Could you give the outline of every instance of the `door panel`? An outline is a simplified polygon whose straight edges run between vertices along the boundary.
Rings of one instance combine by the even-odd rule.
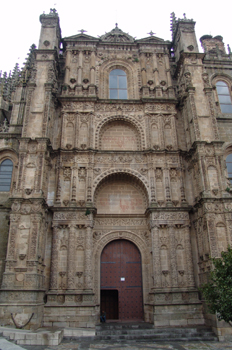
[[[101,290],[101,312],[105,310],[106,314],[107,319],[118,319],[118,291],[116,290]]]
[[[118,318],[122,320],[139,320],[143,319],[142,283],[141,268],[141,258],[139,250],[132,242],[125,240],[115,240],[107,245],[102,252],[101,261],[101,310],[106,309],[106,314],[109,313],[108,320],[112,312],[109,308],[107,312],[108,305],[105,301],[104,291],[114,290],[118,291]],[[114,304],[116,301],[116,297],[113,302]]]

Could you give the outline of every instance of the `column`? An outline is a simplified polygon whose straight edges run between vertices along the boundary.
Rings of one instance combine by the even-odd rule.
[[[75,226],[71,225],[69,227],[69,234],[68,249],[68,253],[67,272],[67,289],[75,289],[75,258],[76,254],[75,247]]]
[[[69,85],[70,79],[70,68],[71,52],[69,51],[67,51],[66,63],[65,72],[65,76],[64,83],[68,85]]]
[[[193,125],[195,135],[195,140],[191,140],[193,141],[191,142],[198,141],[200,140],[200,131],[199,127],[198,118],[195,101],[195,95],[194,97],[195,92],[195,88],[188,86],[187,88],[189,95],[189,100],[190,110],[192,115]]]
[[[56,169],[57,175],[57,182],[56,197],[55,201],[56,205],[60,205],[61,203],[61,179],[60,170],[61,172],[60,165],[60,156],[57,161]]]
[[[38,253],[37,249],[39,237],[39,235],[41,228],[41,224],[42,218],[40,214],[35,214],[31,215],[31,224],[32,226],[30,230],[30,234],[28,252],[28,260],[36,261],[37,259]]]
[[[93,277],[92,264],[93,259],[92,254],[92,220],[89,220],[91,221],[87,223],[86,228],[86,236],[85,255],[85,289],[90,290],[92,289],[92,281]],[[92,214],[89,215],[92,216]]]
[[[189,225],[186,225],[184,228],[184,234],[185,252],[186,261],[187,271],[187,276],[188,286],[191,287],[195,287],[194,275],[193,268],[193,262],[191,246],[190,238],[190,234]]]
[[[51,269],[51,274],[50,285],[50,289],[55,290],[59,289],[58,288],[58,259],[59,241],[59,231],[60,227],[59,226],[55,226],[53,227],[52,246],[52,250]]]
[[[171,75],[170,71],[169,56],[166,54],[165,56],[164,54],[165,64],[167,76],[167,85],[168,87],[172,86]]]
[[[159,86],[159,75],[157,63],[157,58],[156,54],[153,54],[153,70],[155,78],[155,87]]]
[[[170,186],[169,172],[170,171],[166,169],[165,184],[165,190],[166,202],[166,206],[168,207],[172,207],[173,205],[172,200],[171,202]]]
[[[17,191],[18,191],[22,190],[23,178],[24,161],[24,160],[26,157],[26,153],[21,153],[19,157],[19,163],[18,170],[19,168],[18,172]]]
[[[141,64],[142,80],[142,86],[145,86],[147,82],[146,75],[146,70],[145,57],[143,53],[141,55]]]
[[[210,256],[214,258],[219,256],[218,252],[217,241],[215,229],[215,225],[214,218],[210,215],[212,214],[207,214],[206,218],[207,222],[208,233],[209,237],[210,249]]]
[[[142,86],[146,86],[147,81],[145,80],[147,80],[146,75],[146,69],[144,68],[142,68]]]
[[[77,179],[76,181],[76,176],[73,176],[72,183],[72,188],[71,201],[72,203],[76,203],[76,185]]]
[[[173,145],[174,149],[178,149],[177,133],[176,121],[177,115],[173,115],[172,117],[171,115],[171,123],[173,138]]]
[[[156,198],[155,185],[154,178],[153,175],[150,179],[151,187],[151,203],[153,207],[157,202],[156,203]],[[153,173],[153,170],[152,171]]]
[[[79,59],[78,74],[78,85],[82,85],[82,70],[83,58],[83,54],[81,50],[79,53]]]
[[[184,174],[185,170],[183,165],[183,161],[181,157],[180,158],[180,164],[181,162],[180,171],[180,185],[181,201],[181,205],[183,206],[187,205],[185,190],[184,181]]]
[[[150,224],[151,228],[152,247],[153,261],[153,268],[154,284],[153,288],[161,288],[161,270],[160,261],[159,242],[159,230],[157,225],[156,225],[152,220]]]
[[[87,202],[90,203],[92,202],[92,177],[88,176],[87,189]]]
[[[91,85],[95,85],[95,53],[93,50],[91,53],[91,61],[90,76],[90,83]]]
[[[173,225],[169,225],[168,229],[169,229],[170,248],[170,257],[171,275],[171,286],[174,287],[178,287],[178,281],[176,257],[176,247],[175,232],[174,227]]]
[[[208,99],[210,112],[212,125],[214,137],[214,140],[219,140],[219,133],[217,121],[215,113],[214,104],[215,104],[213,96],[212,88],[204,88],[204,93],[205,91],[206,96]]]
[[[201,176],[203,184],[203,188],[204,192],[206,190],[210,190],[210,186],[208,181],[207,172],[206,174],[205,158],[204,156],[200,156],[200,161],[201,161],[199,165],[200,170],[201,174]]]

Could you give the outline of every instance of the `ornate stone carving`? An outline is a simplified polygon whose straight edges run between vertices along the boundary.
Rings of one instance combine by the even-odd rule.
[[[168,275],[169,271],[167,270],[162,270],[162,274],[166,277]]]
[[[56,220],[64,221],[69,220],[76,220],[85,221],[86,219],[85,213],[78,213],[70,211],[71,212],[55,212],[53,217],[55,221]]]
[[[63,173],[64,177],[64,181],[70,181],[71,179],[71,168],[65,167],[64,168]]]
[[[86,173],[86,168],[82,167],[78,168],[78,176],[80,181],[84,181],[86,177],[87,171]]]
[[[229,72],[230,61],[226,54],[216,49],[214,61],[195,51],[194,42],[186,37],[193,35],[193,21],[173,19],[174,43],[175,58],[166,42],[153,36],[136,41],[117,28],[98,39],[83,33],[64,39],[64,46],[60,54],[58,44],[60,36],[57,14],[53,11],[41,17],[43,27],[39,50],[34,51],[24,69],[19,83],[13,88],[11,102],[3,98],[1,102],[2,110],[6,111],[7,118],[1,127],[1,163],[8,158],[13,164],[11,191],[2,194],[3,238],[6,243],[6,262],[2,261],[2,299],[7,323],[8,311],[26,300],[25,312],[33,306],[38,317],[32,319],[36,328],[44,312],[59,323],[76,326],[85,323],[93,326],[100,307],[101,254],[105,246],[114,240],[128,240],[138,247],[142,260],[144,320],[156,323],[159,317],[153,308],[157,305],[167,310],[169,323],[176,319],[180,310],[182,319],[190,315],[194,323],[202,323],[200,305],[195,292],[192,251],[194,252],[195,274],[199,271],[200,284],[206,280],[210,267],[209,256],[217,257],[232,238],[232,211],[231,196],[226,181],[225,157],[230,153],[229,126],[229,116],[221,113],[215,83],[220,79],[230,84],[229,78],[219,70],[218,66]],[[109,99],[109,73],[116,68],[126,72],[128,100]],[[133,145],[122,143],[119,151],[113,140],[114,133],[127,140],[133,138]],[[43,312],[41,308],[44,289],[48,291],[48,302]],[[65,312],[67,308],[75,308],[75,315],[69,319]],[[188,52],[178,53],[178,41]],[[127,208],[133,202],[133,213]],[[119,203],[120,209],[116,209],[116,197]],[[11,224],[7,236],[7,221]],[[190,241],[190,221],[192,226]]]
[[[161,168],[156,168],[155,174],[156,176],[156,181],[163,181],[163,173]]]
[[[68,111],[85,112],[90,112],[94,110],[94,103],[92,102],[64,102],[62,105],[64,111]]]
[[[117,104],[111,103],[113,104],[96,104],[95,107],[95,111],[98,112],[112,112],[117,113],[117,111],[124,112],[122,113],[130,112],[128,113],[137,112],[143,112],[143,105],[135,105],[131,106],[130,104]]]
[[[99,219],[101,218],[96,218],[95,221],[95,226],[145,226],[147,225],[147,221],[144,219],[126,218],[105,218]]]

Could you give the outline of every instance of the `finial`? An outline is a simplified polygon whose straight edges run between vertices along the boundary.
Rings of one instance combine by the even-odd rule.
[[[84,32],[88,32],[86,30],[82,29],[77,31],[80,32],[82,35]]]
[[[153,33],[152,30],[148,33],[146,34],[150,34],[148,35],[152,36],[157,33]]]
[[[184,18],[185,20],[186,18],[186,13],[183,14]]]
[[[115,23],[115,27],[118,28],[118,23]]]
[[[50,13],[52,14],[56,14],[57,10],[54,8],[50,8]]]

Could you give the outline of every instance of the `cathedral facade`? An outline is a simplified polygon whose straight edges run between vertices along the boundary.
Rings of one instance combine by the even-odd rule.
[[[166,41],[152,35],[138,41],[117,27],[97,39],[84,33],[61,39],[59,17],[54,9],[48,14],[40,15],[41,31],[38,49],[32,47],[27,63],[10,89],[5,87],[3,79],[0,100],[1,115],[0,146],[0,214],[1,218],[0,253],[0,318],[3,325],[18,325],[33,329],[43,326],[76,327],[94,327],[99,321],[100,312],[104,310],[108,319],[152,322],[155,327],[170,326],[210,325],[218,335],[229,331],[229,326],[207,313],[198,291],[199,286],[207,281],[211,265],[209,257],[219,257],[222,250],[226,250],[232,239],[232,102],[231,98],[232,76],[232,54],[226,53],[222,37],[207,35],[200,38],[204,53],[199,52],[193,20],[171,18],[172,41]]]

